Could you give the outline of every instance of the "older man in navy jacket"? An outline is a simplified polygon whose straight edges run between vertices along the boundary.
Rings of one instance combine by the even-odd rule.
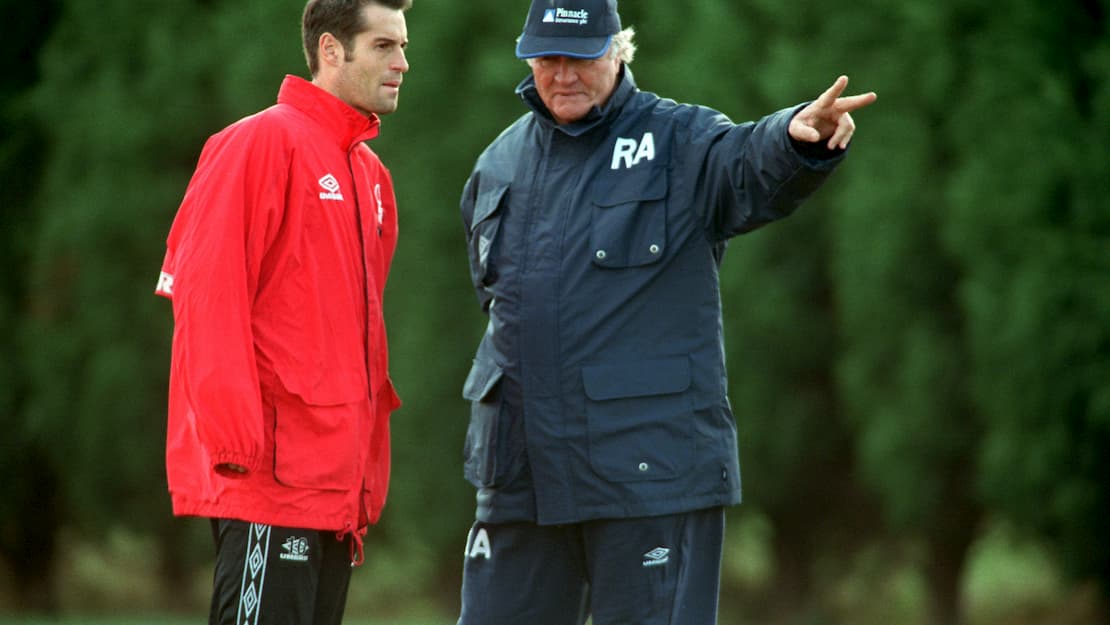
[[[591,613],[594,625],[715,624],[725,507],[741,501],[736,429],[727,396],[718,272],[727,239],[788,215],[821,184],[840,161],[856,128],[849,112],[875,101],[874,93],[840,98],[848,79],[842,76],[814,102],[785,109],[754,123],[735,124],[713,109],[673,102],[637,88],[629,67],[635,49],[632,30],[622,30],[615,0],[534,0],[516,51],[533,72],[516,90],[530,110],[507,129],[480,156],[461,199],[474,288],[490,320],[463,391],[473,405],[465,452],[465,475],[478,489],[477,519],[467,540],[460,625],[581,625]]]

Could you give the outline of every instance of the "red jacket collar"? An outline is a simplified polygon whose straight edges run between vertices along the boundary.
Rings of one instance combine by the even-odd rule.
[[[349,151],[355,144],[378,137],[380,120],[377,115],[366,116],[333,95],[299,76],[287,75],[280,88],[277,103],[290,105],[304,112],[329,131],[342,148]]]

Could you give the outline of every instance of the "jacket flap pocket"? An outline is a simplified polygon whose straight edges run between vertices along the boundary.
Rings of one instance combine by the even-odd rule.
[[[613,399],[679,393],[689,388],[691,380],[690,367],[687,356],[627,363],[584,366],[582,372],[586,395],[591,399],[598,401]]]
[[[666,168],[657,168],[652,170],[645,175],[627,176],[616,179],[610,186],[600,192],[595,202],[599,206],[605,207],[629,203],[661,200],[666,196],[667,190]]]
[[[367,400],[370,396],[365,381],[365,374],[358,371],[349,371],[335,370],[309,376],[292,371],[287,368],[274,366],[284,388],[301,398],[304,403],[313,406],[334,406]]]
[[[475,203],[473,214],[470,224],[470,229],[473,230],[475,226],[487,219],[499,209],[502,198],[509,188],[509,183],[498,181],[487,187],[484,183],[479,186],[479,193]]]
[[[463,397],[471,401],[481,401],[487,398],[502,376],[503,371],[496,363],[490,360],[480,360],[476,359],[465,381],[463,391]]]

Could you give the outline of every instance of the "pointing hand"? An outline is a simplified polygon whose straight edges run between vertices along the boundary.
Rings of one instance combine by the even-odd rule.
[[[827,146],[830,150],[838,148],[845,149],[850,142],[856,126],[849,112],[872,104],[878,98],[874,92],[854,96],[840,97],[848,83],[848,76],[840,76],[833,85],[814,101],[797,113],[791,121],[788,130],[791,137],[795,140],[814,143],[827,139]]]

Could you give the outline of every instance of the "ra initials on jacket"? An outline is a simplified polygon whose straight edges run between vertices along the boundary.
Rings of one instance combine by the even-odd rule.
[[[611,166],[611,170],[617,170],[622,167],[630,169],[645,160],[652,162],[655,158],[654,138],[652,132],[646,132],[638,142],[635,138],[628,138],[618,137],[615,142]]]

